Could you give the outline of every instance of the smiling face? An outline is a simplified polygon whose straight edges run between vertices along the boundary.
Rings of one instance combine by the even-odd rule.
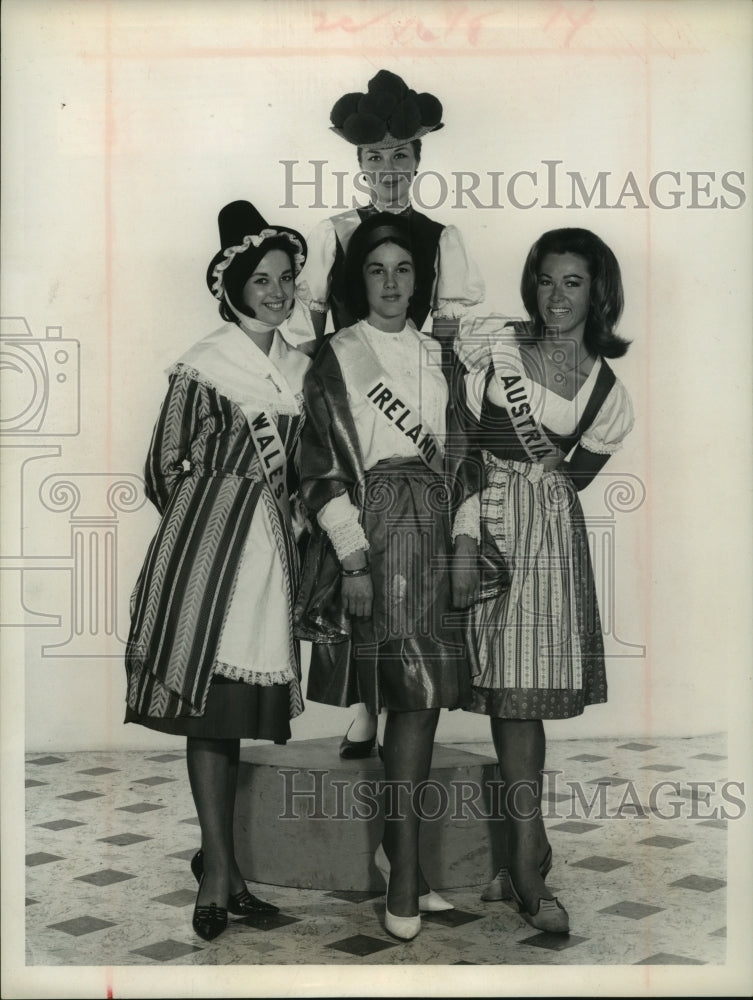
[[[367,300],[369,307],[368,321],[377,328],[386,331],[398,331],[404,326],[409,303],[415,284],[415,274],[411,253],[396,244],[388,242],[377,247],[368,254],[363,264],[363,275]]]
[[[359,163],[369,179],[369,183],[379,204],[385,208],[404,207],[408,204],[410,186],[417,170],[418,162],[413,146],[407,144],[389,149],[374,149],[367,147],[359,147]]]
[[[590,306],[591,278],[586,259],[577,254],[563,253],[559,254],[547,254],[543,259],[537,275],[537,306],[543,325],[547,328],[556,328],[560,336],[566,335],[582,341]]]
[[[294,274],[290,259],[286,253],[278,248],[270,251],[263,257],[243,288],[242,299],[244,305],[250,314],[263,323],[276,327],[286,318],[292,307],[294,298]]]

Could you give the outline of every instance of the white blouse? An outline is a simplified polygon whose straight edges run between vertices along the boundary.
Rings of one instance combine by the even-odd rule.
[[[511,365],[511,371],[518,375],[525,385],[535,419],[556,434],[567,436],[574,432],[591,395],[603,362],[598,358],[574,399],[567,399],[529,377],[525,371],[513,334],[505,330],[506,317],[492,316],[471,323],[464,329],[455,345],[456,352],[469,371],[465,378],[468,407],[479,419],[484,390],[494,405],[505,407],[507,402],[498,379],[492,379],[486,390],[486,371],[495,354],[495,345],[504,344],[499,356]],[[610,455],[619,450],[634,424],[634,413],[630,397],[624,385],[617,378],[593,421],[577,442],[585,449],[596,454]],[[462,533],[477,537],[477,526],[480,515],[479,495],[475,494],[467,499],[458,512],[453,527],[453,538]]]
[[[464,326],[455,344],[455,351],[468,372],[465,379],[468,407],[479,420],[484,391],[495,405],[505,407],[506,401],[499,380],[493,378],[486,389],[486,372],[495,359],[524,381],[535,419],[555,433],[566,436],[573,433],[587,404],[601,368],[602,361],[598,358],[574,399],[569,400],[531,378],[526,372],[514,334],[506,326],[510,319],[499,315],[469,320]],[[634,425],[634,413],[629,393],[617,378],[590,427],[583,434],[579,442],[585,449],[600,454],[612,454],[618,450]]]
[[[479,269],[468,252],[460,232],[453,224],[444,227],[440,235],[434,269],[436,275],[431,300],[431,311],[434,318],[459,319],[470,309],[484,300],[485,286]],[[329,218],[317,224],[309,235],[307,260],[297,280],[296,293],[298,299],[312,311],[326,313],[329,308],[331,276],[336,254],[337,236],[333,219]],[[341,231],[347,234],[346,243],[361,221],[357,211],[353,210],[337,217]]]
[[[359,340],[366,355],[372,350],[390,381],[390,386],[405,399],[420,405],[421,421],[432,430],[438,442],[443,446],[446,430],[445,416],[448,399],[447,383],[440,367],[436,340],[418,331],[410,321],[400,332],[379,331],[364,319],[335,335],[334,349],[338,338],[344,335]],[[365,470],[371,469],[380,461],[393,458],[412,458],[416,456],[415,444],[402,432],[382,418],[360,391],[350,389],[347,368],[343,373],[349,406],[354,422]],[[329,500],[318,513],[317,520],[333,542],[338,559],[369,546],[359,520],[359,512],[346,493]]]

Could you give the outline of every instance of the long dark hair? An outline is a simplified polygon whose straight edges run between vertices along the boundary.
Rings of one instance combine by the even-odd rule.
[[[370,314],[363,271],[364,260],[372,250],[386,243],[394,243],[410,254],[414,258],[409,228],[405,219],[390,213],[382,212],[370,216],[359,225],[350,238],[345,258],[346,304],[357,319],[364,319]]]
[[[544,258],[549,254],[575,254],[585,259],[591,280],[590,307],[585,326],[584,337],[585,346],[592,355],[614,358],[624,356],[631,342],[617,335],[614,330],[623,310],[624,296],[619,264],[614,254],[604,241],[589,230],[577,228],[562,228],[544,233],[531,247],[524,265],[521,281],[521,297],[532,322],[534,333],[539,336],[543,333],[543,322],[539,313],[537,301],[538,276]]]

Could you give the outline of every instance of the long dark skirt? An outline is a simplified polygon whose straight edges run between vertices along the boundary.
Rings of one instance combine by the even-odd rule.
[[[222,739],[261,739],[283,744],[291,737],[289,709],[289,687],[287,683],[264,686],[236,681],[215,674],[210,685],[205,712],[202,716],[163,718],[144,716],[127,707],[125,722],[133,722],[154,730],[180,736]]]
[[[451,606],[449,563],[451,545],[447,499],[443,479],[427,469],[422,461],[383,461],[367,473],[363,507],[363,525],[370,546],[368,554],[374,591],[373,613],[369,619],[351,619],[351,639],[336,644],[313,644],[307,695],[312,701],[345,706],[362,701],[374,715],[382,708],[401,711],[463,707],[470,698],[470,671],[462,629],[463,616]]]

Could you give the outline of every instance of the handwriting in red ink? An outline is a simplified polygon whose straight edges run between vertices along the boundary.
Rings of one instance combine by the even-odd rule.
[[[342,16],[333,20],[328,20],[326,13],[322,11],[314,11],[314,23],[314,32],[329,32],[339,30],[351,33],[363,31],[388,17],[392,13],[391,9],[373,17],[357,22],[350,16]]]
[[[314,32],[332,32],[341,31],[351,34],[365,31],[381,22],[389,27],[389,37],[392,42],[407,44],[414,40],[429,44],[458,39],[478,47],[483,22],[498,13],[499,8],[495,6],[475,14],[465,5],[449,5],[442,9],[436,24],[429,25],[420,16],[400,17],[405,8],[390,8],[375,16],[359,20],[349,16],[330,17],[322,10],[314,11]]]
[[[553,4],[547,3],[547,7],[554,8],[544,26],[544,31],[547,32],[564,19],[570,27],[563,41],[563,46],[568,47],[579,30],[585,25],[592,21],[596,12],[593,4],[579,4],[579,12],[561,2]]]

